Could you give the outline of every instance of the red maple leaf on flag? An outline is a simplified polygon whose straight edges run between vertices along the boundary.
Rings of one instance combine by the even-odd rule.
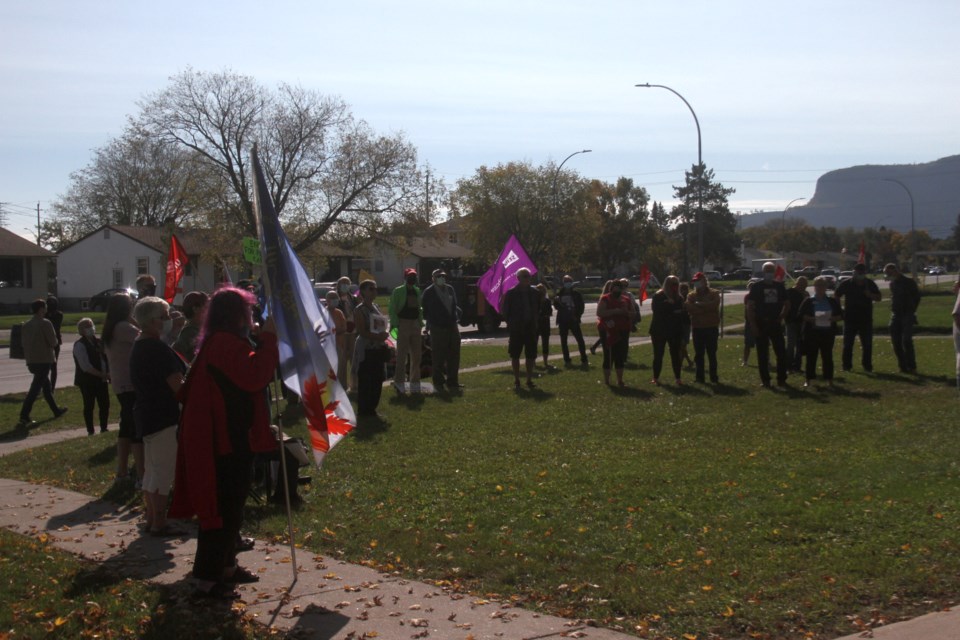
[[[319,383],[315,374],[305,381],[301,396],[311,438],[311,445],[314,450],[325,452],[329,451],[329,441],[324,400],[323,395],[327,382]]]

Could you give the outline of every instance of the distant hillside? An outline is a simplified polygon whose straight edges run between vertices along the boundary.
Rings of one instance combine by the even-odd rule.
[[[801,218],[814,227],[829,226],[840,228],[851,227],[858,229],[884,226],[902,232],[910,231],[910,200],[904,188],[895,183],[882,181],[887,177],[903,182],[913,195],[915,206],[915,225],[918,230],[924,229],[933,237],[942,238],[950,234],[960,212],[960,154],[924,164],[908,165],[866,165],[831,171],[818,179],[814,197],[806,205],[789,207],[787,218]],[[746,215],[741,218],[743,228],[761,225],[771,219],[780,219],[783,211]]]

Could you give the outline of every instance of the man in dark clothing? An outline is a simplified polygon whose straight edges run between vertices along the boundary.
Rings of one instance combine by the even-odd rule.
[[[916,310],[920,303],[920,294],[918,286],[914,280],[905,276],[893,263],[885,265],[884,273],[889,282],[889,286],[891,294],[891,308],[890,335],[900,371],[904,373],[916,373],[916,362],[913,341],[913,334],[916,323]]]
[[[752,286],[747,297],[747,318],[756,341],[759,374],[764,387],[770,387],[769,350],[772,345],[777,361],[777,386],[786,386],[787,368],[783,328],[784,318],[789,314],[790,306],[783,283],[775,280],[776,265],[772,262],[765,262],[762,269],[763,279]]]
[[[581,293],[574,289],[574,283],[571,275],[564,275],[562,282],[562,288],[554,298],[553,305],[557,312],[557,323],[559,330],[563,357],[565,364],[570,365],[571,361],[568,345],[568,334],[572,333],[577,343],[580,354],[581,364],[588,365],[585,344],[581,328],[581,318],[585,309],[585,304]]]
[[[455,289],[446,282],[447,274],[441,269],[437,269],[432,272],[432,284],[423,291],[421,302],[426,329],[430,336],[433,384],[437,392],[443,392],[446,386],[453,391],[458,391],[464,387],[458,381],[461,341],[458,325],[460,314]]]
[[[854,342],[859,337],[862,351],[861,360],[863,369],[868,372],[872,371],[873,305],[883,299],[877,284],[866,276],[866,264],[855,264],[853,277],[839,284],[833,297],[838,301],[842,301],[844,309],[843,343],[842,352],[842,367],[845,372],[852,369]]]
[[[522,268],[517,271],[518,284],[505,294],[500,312],[507,322],[509,333],[508,349],[515,378],[515,388],[520,389],[520,366],[519,361],[521,352],[525,354],[527,387],[534,389],[533,376],[537,347],[537,320],[539,315],[540,293],[531,286],[531,274],[528,269]]]

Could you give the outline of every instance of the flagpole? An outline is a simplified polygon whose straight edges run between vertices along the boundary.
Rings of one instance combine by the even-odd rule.
[[[292,513],[289,492],[289,485],[286,468],[286,452],[283,437],[282,412],[280,410],[279,372],[275,370],[274,381],[274,401],[276,409],[278,432],[278,441],[280,452],[281,473],[283,477],[285,500],[293,577],[292,585],[297,582],[298,576],[292,519]],[[258,225],[258,231],[262,245],[264,241],[262,230],[263,226],[258,191],[255,187],[254,192],[254,212]],[[267,291],[267,300],[273,300],[272,291],[269,275],[263,279],[263,285]],[[258,163],[256,143],[251,152],[251,167]],[[257,183],[256,175],[254,175],[253,184]],[[270,268],[265,265],[265,269]]]

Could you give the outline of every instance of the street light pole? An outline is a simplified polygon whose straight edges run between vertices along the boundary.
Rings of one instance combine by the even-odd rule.
[[[554,210],[554,217],[555,239],[553,251],[554,263],[554,276],[558,275],[557,252],[559,245],[559,229],[557,224],[559,208],[558,203],[558,195],[557,184],[560,171],[566,162],[576,155],[593,152],[589,149],[582,150],[573,152],[564,159],[555,170],[552,183],[552,187]]]
[[[916,242],[915,219],[915,206],[914,199],[910,190],[904,183],[897,179],[891,178],[883,178],[882,181],[896,183],[905,190],[910,200],[911,214],[911,270],[913,279],[916,281],[917,277],[916,262],[916,257],[917,249]]]
[[[784,209],[782,213],[781,228],[781,235],[785,234],[785,216],[787,211],[790,207],[792,205],[796,202],[807,199],[805,198],[795,198],[788,203]],[[784,248],[784,254],[785,252],[785,246]],[[781,243],[783,240],[781,238]]]
[[[698,141],[698,166],[702,167],[702,142],[701,131],[698,118],[694,110],[688,101],[677,91],[669,87],[664,85],[646,83],[634,85],[637,87],[644,88],[661,88],[669,91],[681,99],[688,108],[693,116],[696,125]],[[698,270],[703,272],[704,264],[704,246],[702,198],[702,186],[703,176],[698,187],[698,206],[697,215],[698,237]]]

